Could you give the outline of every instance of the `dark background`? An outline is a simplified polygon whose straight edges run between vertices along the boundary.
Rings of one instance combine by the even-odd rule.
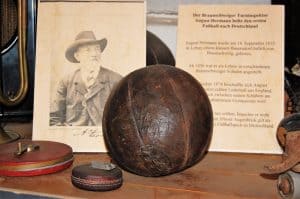
[[[295,58],[300,57],[300,1],[298,0],[272,0],[272,4],[280,4],[285,5],[285,66],[289,68],[295,64],[297,59]]]

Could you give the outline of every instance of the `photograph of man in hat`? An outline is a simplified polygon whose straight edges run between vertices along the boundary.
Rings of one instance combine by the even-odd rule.
[[[122,78],[119,74],[108,69],[102,66],[101,57],[102,53],[107,45],[107,39],[103,38],[98,41],[92,31],[82,31],[76,36],[75,41],[65,50],[65,56],[68,61],[72,63],[78,64],[79,68],[70,74],[69,74],[60,81],[53,101],[50,110],[50,126],[97,126],[101,125],[104,106],[107,99],[114,85]]]

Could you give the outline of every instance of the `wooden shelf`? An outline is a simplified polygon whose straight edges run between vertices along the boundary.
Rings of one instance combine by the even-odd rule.
[[[253,154],[231,153],[223,153],[209,152],[204,159],[194,166],[183,171],[172,175],[161,177],[144,177],[123,171],[123,184],[121,188],[115,191],[103,192],[94,192],[81,190],[73,186],[70,179],[72,168],[80,164],[89,163],[94,160],[101,161],[110,162],[110,157],[104,153],[78,153],[74,154],[75,159],[73,165],[69,168],[63,171],[56,173],[42,176],[30,177],[0,177],[0,189],[16,192],[33,192],[42,195],[66,197],[85,198],[128,198],[132,199],[139,198],[145,199],[186,198],[224,199],[241,198],[257,199],[270,198],[280,198],[277,192],[277,175],[271,176],[262,174],[264,165],[268,165],[280,162],[282,158],[278,155]],[[30,129],[23,126],[19,129]]]
[[[81,190],[73,186],[70,179],[71,171],[74,166],[90,162],[94,160],[110,162],[110,158],[105,154],[75,154],[75,160],[72,167],[64,171],[48,175],[32,177],[0,177],[0,187],[5,188],[14,189],[32,192],[38,192],[42,194],[58,195],[66,197],[93,198],[124,198],[124,197],[133,199],[136,198],[150,199],[163,198],[205,198],[211,199],[230,198],[279,198],[276,188],[277,176],[266,176],[261,174],[264,164],[271,164],[280,161],[280,157],[273,155],[240,154],[232,153],[215,153],[209,152],[203,160],[194,166],[180,173],[162,177],[145,177],[139,176],[123,171],[123,178],[124,182],[121,188],[117,190],[108,192],[93,192]]]

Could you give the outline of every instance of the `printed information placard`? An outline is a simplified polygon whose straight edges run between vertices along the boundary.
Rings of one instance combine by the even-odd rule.
[[[176,61],[176,66],[185,70],[193,75],[202,85],[208,94],[211,101],[214,115],[214,124],[213,137],[209,151],[251,152],[258,153],[280,153],[280,148],[276,138],[276,129],[284,114],[284,28],[284,6],[266,5],[183,5],[179,7],[178,22],[178,33]]]
[[[115,85],[127,74],[146,65],[146,35],[145,2],[141,1],[78,1],[51,1],[40,1],[38,8],[37,31],[37,46],[36,59],[33,134],[33,140],[48,140],[62,142],[70,145],[75,152],[106,152],[102,131],[102,115],[107,98]]]

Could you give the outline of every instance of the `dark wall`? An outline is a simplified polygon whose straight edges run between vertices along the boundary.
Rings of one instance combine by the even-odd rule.
[[[300,56],[300,1],[298,0],[272,0],[272,4],[280,4],[285,5],[285,66],[289,67],[293,66],[296,62],[296,58]]]

